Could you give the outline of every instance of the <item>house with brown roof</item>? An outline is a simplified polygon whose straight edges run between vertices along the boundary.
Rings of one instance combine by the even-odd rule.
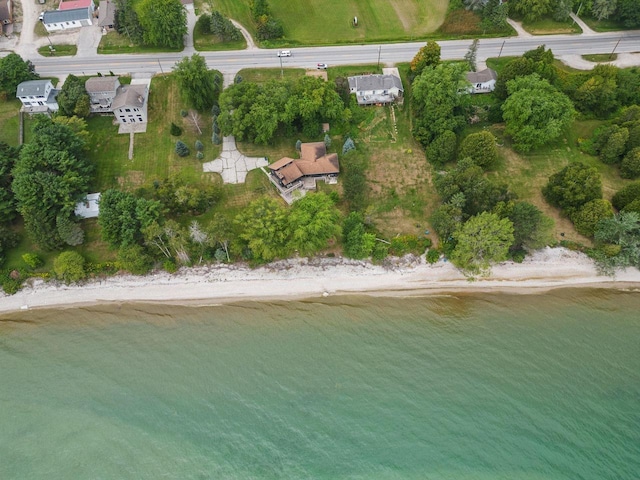
[[[336,153],[326,153],[326,145],[322,142],[302,143],[299,159],[284,157],[269,166],[272,182],[278,186],[282,194],[286,190],[301,188],[306,190],[315,189],[317,179],[321,179],[328,183],[336,183],[339,172],[339,161]]]
[[[109,113],[113,112],[112,104],[120,87],[119,77],[115,76],[103,76],[101,77],[90,77],[85,83],[85,88],[90,98],[90,107],[92,113]]]
[[[13,31],[12,3],[11,0],[0,0],[0,34],[7,35]]]
[[[116,120],[121,124],[125,124],[146,123],[148,118],[147,113],[148,95],[149,91],[147,85],[121,85],[111,105]]]
[[[473,94],[480,93],[489,93],[494,91],[497,78],[497,74],[495,70],[488,68],[478,72],[467,72],[466,78],[471,84],[469,92]]]

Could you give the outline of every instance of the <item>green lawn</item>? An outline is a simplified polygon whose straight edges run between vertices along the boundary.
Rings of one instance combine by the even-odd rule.
[[[4,101],[0,101],[0,140],[10,145],[15,146],[19,145],[19,111],[22,103],[16,99],[12,100]]]
[[[38,48],[38,53],[43,56],[71,56],[76,55],[77,51],[77,45],[54,45],[55,51],[51,52],[50,45],[48,45]]]
[[[118,186],[131,189],[151,184],[155,180],[160,180],[179,172],[184,178],[198,182],[210,182],[212,175],[202,173],[201,161],[195,158],[195,140],[200,139],[205,146],[204,152],[206,161],[214,160],[219,154],[220,146],[214,146],[211,141],[211,115],[201,115],[200,126],[203,132],[200,136],[189,120],[180,116],[180,111],[187,108],[181,100],[173,76],[155,76],[151,85],[148,111],[149,121],[146,133],[136,134],[134,144],[134,155],[132,160],[128,160],[129,135],[117,135],[118,126],[113,124],[113,116],[95,117],[89,119],[89,129],[92,135],[90,156],[95,162],[98,169],[94,187],[99,190]],[[191,155],[183,158],[176,156],[174,149],[175,143],[179,138],[191,148]],[[172,137],[169,133],[171,121],[184,128],[181,137]]]
[[[218,51],[241,50],[247,48],[246,41],[243,36],[241,40],[224,42],[219,40],[215,35],[211,34],[203,33],[200,27],[200,23],[196,23],[194,30],[194,46],[197,51]]]
[[[630,28],[626,27],[621,23],[612,18],[600,20],[596,20],[589,16],[581,16],[581,19],[593,30],[597,32],[606,32],[615,31],[630,30]]]
[[[184,50],[182,48],[178,49],[173,49],[166,47],[153,47],[138,45],[130,41],[126,35],[121,35],[114,31],[102,36],[100,43],[97,50],[97,54],[110,54],[133,53],[176,52]]]
[[[293,2],[289,0],[270,0],[269,5],[273,16],[282,22],[285,30],[285,38],[280,45],[310,45],[405,40],[423,38],[436,31],[444,19],[448,4],[448,0],[408,0],[391,2],[383,0],[309,0],[302,2]],[[202,0],[196,5],[200,11],[220,10],[223,14],[240,22],[248,29],[255,38],[256,34],[249,8],[249,0]],[[351,22],[354,16],[358,16],[358,27],[353,27]]]
[[[282,68],[282,72],[280,68],[267,68],[263,69],[243,69],[238,72],[238,74],[244,81],[258,83],[264,83],[273,80],[280,80],[281,78],[288,79],[294,79],[305,75],[305,70],[297,68]]]
[[[590,54],[586,55],[582,55],[582,58],[589,61],[597,63],[604,62],[608,62],[613,61],[617,59],[617,54]]]
[[[563,22],[559,22],[549,18],[543,18],[533,22],[524,20],[522,23],[523,28],[528,32],[534,35],[561,34],[582,33],[582,29],[571,19]]]

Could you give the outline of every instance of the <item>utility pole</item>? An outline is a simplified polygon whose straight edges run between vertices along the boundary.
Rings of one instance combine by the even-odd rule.
[[[612,51],[609,57],[610,60],[613,56],[618,46],[622,39],[622,37],[620,37],[617,42]]]
[[[378,56],[377,66],[379,69],[380,63],[381,49],[381,45],[379,45]]]
[[[157,59],[158,64],[161,71],[161,75],[162,74],[164,73],[159,59]]]
[[[279,56],[281,72],[281,78],[283,78],[283,71],[282,56]]]
[[[502,52],[505,44],[506,42],[506,40],[504,40],[500,49],[500,51],[498,57],[499,59],[500,57]]]

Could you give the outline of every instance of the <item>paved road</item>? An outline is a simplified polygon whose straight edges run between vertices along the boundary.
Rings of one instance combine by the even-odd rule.
[[[552,49],[555,56],[609,53],[615,49],[616,53],[631,53],[640,50],[640,31],[603,33],[595,35],[555,35],[520,38],[514,37],[481,40],[477,54],[478,60],[491,57],[520,55],[542,44]],[[90,58],[59,57],[55,58],[31,58],[38,72],[44,76],[57,76],[70,73],[87,75],[112,71],[117,74],[155,73],[168,72],[186,53],[159,53],[153,54],[103,55]],[[372,64],[391,64],[410,61],[424,42],[375,45],[353,45],[330,47],[313,47],[293,48],[291,57],[282,58],[283,67],[315,68],[316,64],[321,62],[333,65]],[[243,68],[280,67],[280,61],[275,50],[254,49],[238,51],[214,52],[201,52],[209,66],[225,73],[232,74]],[[442,59],[462,59],[472,40],[440,41]]]

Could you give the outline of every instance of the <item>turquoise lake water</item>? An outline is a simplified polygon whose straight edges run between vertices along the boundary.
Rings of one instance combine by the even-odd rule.
[[[511,479],[632,480],[640,478],[640,294],[600,290],[563,290],[541,295],[473,295],[402,299],[394,298],[342,297],[311,301],[241,304],[202,308],[153,305],[130,305],[22,312],[0,317],[0,479],[437,479],[466,480]]]

